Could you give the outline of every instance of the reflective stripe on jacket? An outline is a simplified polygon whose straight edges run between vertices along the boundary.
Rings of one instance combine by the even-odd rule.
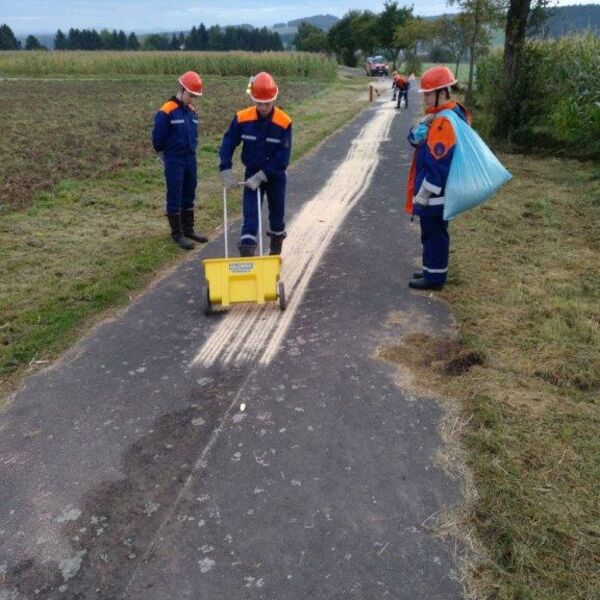
[[[426,138],[421,140],[417,138],[418,126],[412,129],[407,139],[415,148],[406,193],[405,212],[412,214],[438,216],[443,215],[444,195],[444,190],[452,161],[456,139],[453,127],[449,120],[443,117],[436,117],[429,126]],[[434,114],[447,109],[453,110],[462,118],[470,124],[470,115],[464,107],[455,101],[449,101],[435,108],[426,109],[426,114]],[[413,204],[413,199],[422,188],[431,194],[427,206]]]
[[[174,96],[159,109],[154,118],[154,126],[152,134],[152,143],[155,151],[167,154],[181,154],[189,152],[195,152],[197,147],[199,134],[198,130],[199,126],[198,116],[194,107],[190,105],[186,105]]]
[[[262,170],[269,179],[283,174],[289,165],[292,141],[292,120],[283,110],[276,108],[265,118],[260,117],[255,106],[237,112],[224,136],[220,150],[220,160],[219,171],[232,168],[232,158],[236,147],[243,141],[241,160],[248,172],[252,174]]]

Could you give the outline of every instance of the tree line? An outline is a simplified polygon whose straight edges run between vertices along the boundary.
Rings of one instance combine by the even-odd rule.
[[[54,49],[59,50],[114,50],[118,51],[131,50],[217,50],[279,51],[284,49],[279,33],[271,31],[266,27],[256,28],[249,26],[232,26],[222,27],[218,25],[207,27],[202,22],[198,27],[194,26],[189,33],[152,34],[138,38],[134,32],[127,35],[123,30],[117,31],[72,28],[66,33],[59,29],[54,38]],[[22,45],[8,25],[4,24],[0,26],[0,50],[21,50]],[[29,35],[25,43],[24,50],[37,50],[45,48],[34,35]]]
[[[453,63],[457,71],[460,63],[465,61],[469,62],[467,89],[469,97],[473,94],[476,63],[490,52],[493,31],[505,29],[505,68],[508,81],[513,81],[519,53],[526,37],[540,32],[544,22],[550,14],[547,9],[549,0],[447,0],[448,4],[459,9],[459,14],[427,19],[414,15],[414,5],[402,6],[395,0],[385,0],[383,12],[376,13],[370,10],[350,10],[326,32],[306,22],[301,23],[293,42],[296,49],[301,51],[334,53],[339,61],[347,66],[356,66],[360,57],[381,54],[391,61],[394,69],[401,63],[405,71],[419,73],[421,57],[427,57],[431,62]]]
[[[128,35],[123,31],[109,31],[105,29],[99,32],[93,29],[92,30],[71,28],[66,35],[59,29],[56,34],[54,40],[54,48],[57,50],[136,50],[140,48],[140,43],[137,37],[133,32]]]
[[[375,13],[370,10],[350,10],[327,33],[307,23],[302,23],[294,40],[296,50],[334,53],[339,61],[347,66],[356,66],[359,57],[365,55],[384,54],[392,63],[394,69],[401,61],[405,70],[418,73],[420,69],[420,59],[426,55],[431,61],[455,63],[456,67],[464,60],[470,59],[469,88],[473,86],[473,76],[476,57],[485,54],[490,49],[492,28],[500,22],[503,9],[503,0],[449,0],[450,4],[458,5],[461,9],[460,14],[431,19],[427,19],[414,15],[414,6],[401,6],[396,0],[386,0],[382,13]]]

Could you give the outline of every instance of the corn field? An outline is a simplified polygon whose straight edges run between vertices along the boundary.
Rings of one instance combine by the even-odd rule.
[[[521,81],[508,83],[518,95],[520,107],[519,122],[512,141],[530,148],[545,148],[573,157],[600,158],[600,38],[590,34],[584,36],[574,36],[551,40],[532,40],[527,43],[524,54]],[[478,65],[478,95],[486,116],[490,120],[491,130],[502,131],[504,97],[498,90],[505,90],[507,82],[503,82],[502,55],[496,52]]]
[[[236,76],[248,76],[262,70],[270,72],[277,76],[332,78],[336,75],[337,66],[335,61],[323,55],[313,53],[291,52],[269,52],[259,53],[236,51],[230,52],[130,52],[90,51],[86,52],[68,51],[17,51],[0,53],[0,77],[13,76],[47,77],[53,76],[154,75],[176,75],[188,70],[194,70],[203,75]]]

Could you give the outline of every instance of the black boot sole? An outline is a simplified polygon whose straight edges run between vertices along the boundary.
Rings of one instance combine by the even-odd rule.
[[[190,250],[194,249],[195,245],[194,243],[186,238],[178,238],[172,237],[173,241],[181,248],[185,250]]]
[[[444,284],[435,284],[426,282],[424,279],[411,279],[408,284],[411,289],[420,290],[440,290],[444,288]]]
[[[200,243],[205,243],[209,242],[207,237],[198,235],[192,232],[193,233],[185,233],[184,231],[184,236],[187,238]]]

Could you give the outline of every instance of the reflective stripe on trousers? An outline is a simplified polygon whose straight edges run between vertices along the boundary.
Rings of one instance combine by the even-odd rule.
[[[269,215],[269,228],[271,232],[280,232],[285,233],[285,205],[286,177],[283,175],[262,184],[260,186],[263,202],[266,197],[268,203]],[[257,192],[245,187],[243,193],[243,213],[244,219],[241,234],[241,238],[249,239],[246,236],[256,237],[258,232]],[[262,228],[266,231],[266,226]]]
[[[439,284],[445,283],[447,279],[450,241],[448,230],[448,222],[440,217],[420,216],[421,234],[421,240],[423,247],[423,269],[424,279],[428,282]]]

